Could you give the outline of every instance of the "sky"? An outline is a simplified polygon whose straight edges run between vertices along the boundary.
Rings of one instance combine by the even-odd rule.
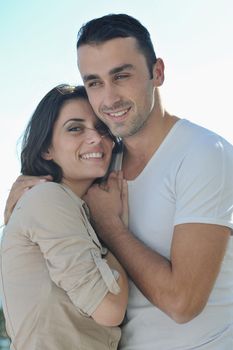
[[[82,83],[77,67],[76,56],[76,38],[80,26],[91,19],[111,13],[126,13],[137,18],[150,32],[157,56],[163,58],[165,65],[165,82],[160,89],[163,102],[168,112],[208,128],[220,134],[233,144],[232,111],[231,112],[233,73],[233,0],[227,0],[100,0],[68,0],[64,1],[52,0],[9,0],[0,2],[0,122],[0,160],[1,164],[0,199],[0,225],[3,224],[3,213],[6,199],[12,184],[20,173],[20,138],[32,113],[42,97],[52,88],[61,83],[78,84]]]

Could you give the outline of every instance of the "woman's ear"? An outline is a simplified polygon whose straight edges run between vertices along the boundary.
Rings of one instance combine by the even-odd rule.
[[[51,150],[49,149],[46,151],[41,153],[41,157],[46,160],[52,160],[53,159]]]

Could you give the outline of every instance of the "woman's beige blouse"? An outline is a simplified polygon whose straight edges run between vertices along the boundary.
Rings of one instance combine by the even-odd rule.
[[[9,222],[4,231],[1,250],[1,262],[2,298],[7,330],[12,342],[11,349],[24,350],[94,350],[116,349],[120,336],[120,329],[116,327],[104,327],[97,324],[90,316],[100,303],[108,292],[116,294],[120,291],[117,281],[118,273],[110,269],[104,258],[104,251],[88,219],[88,210],[84,202],[65,186],[51,182],[38,185],[26,192],[17,204]]]

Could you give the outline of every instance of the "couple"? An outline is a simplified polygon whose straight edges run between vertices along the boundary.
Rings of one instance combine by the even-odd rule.
[[[99,123],[92,114],[92,123],[77,104],[77,109],[82,114],[66,114],[77,123],[68,128],[70,134],[77,133],[77,139],[94,148],[73,152],[61,129],[67,125],[62,119],[62,112],[68,103],[62,106],[52,132],[41,154],[43,159],[62,168],[62,174],[56,183],[47,183],[34,187],[19,200],[6,228],[6,234],[3,239],[2,266],[4,283],[4,257],[10,259],[11,246],[6,243],[13,240],[13,233],[21,245],[25,236],[30,239],[27,245],[23,245],[32,255],[36,245],[41,254],[36,258],[35,271],[46,276],[47,290],[55,289],[56,299],[49,300],[46,307],[37,304],[30,314],[36,323],[39,319],[46,336],[54,334],[61,349],[95,349],[116,348],[120,336],[117,327],[121,322],[125,311],[127,296],[124,268],[129,278],[129,295],[126,316],[121,328],[122,332],[119,350],[154,350],[193,349],[230,350],[233,345],[233,256],[232,252],[233,206],[233,147],[221,137],[188,121],[169,114],[163,107],[158,90],[164,79],[164,64],[160,58],[156,58],[148,31],[134,18],[122,14],[106,16],[89,22],[80,29],[77,45],[78,66],[92,107],[97,116],[109,127],[111,134],[124,138],[124,153],[122,167],[124,178],[128,180],[129,204],[129,229],[127,223],[127,188],[121,174],[112,174],[105,185],[92,184],[95,178],[103,176],[108,166],[112,137],[109,132],[100,130]],[[32,220],[27,213],[20,222],[19,213],[27,203],[29,213],[34,210],[30,205],[30,198],[38,196],[38,217],[34,218],[39,231],[38,241],[29,226],[22,235],[13,228],[17,218],[23,230],[24,221]],[[38,179],[29,177],[15,183],[7,203],[6,219],[20,193],[38,183]],[[33,287],[41,289],[42,282],[34,275],[35,284],[22,285],[23,272],[22,265],[13,270],[8,262],[7,280],[11,272],[14,277],[10,282],[27,289],[32,298],[36,298]],[[69,320],[70,325],[64,331],[62,322],[68,313],[63,298],[70,308],[76,306],[77,319],[81,317],[91,326]],[[73,161],[77,161],[77,184],[73,189],[69,180]],[[80,271],[76,271],[78,259],[84,259],[87,270],[80,278]],[[19,314],[21,325],[18,329],[21,340],[25,337],[26,323]],[[85,202],[89,207],[95,233],[88,225]],[[82,331],[94,345],[83,345],[79,342]],[[60,236],[65,230],[74,234],[68,242]],[[8,293],[11,300],[18,295],[8,282]],[[70,345],[65,345],[64,334],[76,340]],[[54,219],[50,227],[42,220],[47,214],[49,220]],[[83,289],[83,282],[89,293],[85,301],[86,292],[77,292],[78,288]],[[104,244],[116,258],[105,255]],[[48,324],[49,313],[55,318],[55,324]],[[56,315],[59,300],[64,309]],[[30,334],[37,335],[30,321]],[[42,256],[46,263],[47,269],[41,267]],[[96,280],[104,287],[99,292]],[[65,141],[56,143],[56,135]],[[77,239],[81,222],[83,230]],[[82,241],[83,246],[75,243],[78,238]],[[71,219],[75,211],[78,218]],[[46,349],[59,349],[58,345]],[[24,175],[36,173],[23,171]],[[53,208],[47,203],[49,199],[53,204]],[[70,157],[62,153],[64,148]],[[49,234],[54,236],[50,242]],[[53,281],[47,286],[49,278]],[[101,245],[95,234],[101,239]],[[102,315],[96,318],[95,313]]]

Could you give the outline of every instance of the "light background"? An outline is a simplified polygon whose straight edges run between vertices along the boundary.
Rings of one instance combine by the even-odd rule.
[[[166,78],[161,91],[163,101],[168,111],[180,117],[189,119],[219,133],[233,144],[232,117],[233,53],[233,0],[114,0],[68,0],[64,1],[52,0],[1,0],[0,7],[0,115],[1,120],[0,135],[0,155],[1,167],[0,190],[0,223],[3,223],[3,213],[5,202],[12,184],[20,172],[19,154],[20,150],[16,143],[23,132],[27,122],[40,99],[55,85],[66,82],[73,84],[81,83],[76,63],[76,35],[81,25],[90,19],[110,13],[127,13],[139,19],[150,31],[157,55],[165,60]]]

